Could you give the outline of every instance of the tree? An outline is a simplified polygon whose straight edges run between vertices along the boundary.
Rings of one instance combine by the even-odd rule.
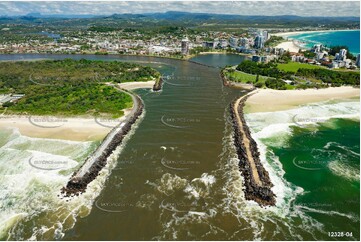
[[[259,74],[257,74],[255,82],[256,84],[259,80]]]
[[[257,84],[256,82],[254,86],[258,88],[262,88],[263,87],[263,83],[259,82],[257,82]]]

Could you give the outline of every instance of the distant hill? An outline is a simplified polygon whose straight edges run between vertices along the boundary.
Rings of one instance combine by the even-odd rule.
[[[291,15],[271,16],[223,14],[201,13],[194,13],[174,11],[167,11],[169,12],[157,13],[127,14],[114,14],[109,16],[81,15],[43,15],[39,13],[30,13],[25,16],[0,16],[0,24],[3,23],[52,23],[56,22],[57,26],[65,26],[65,22],[67,27],[82,27],[91,25],[102,26],[109,26],[120,25],[123,27],[137,27],[139,28],[146,27],[145,23],[151,23],[152,27],[161,26],[169,26],[173,25],[187,27],[194,27],[208,24],[219,25],[237,25],[237,27],[283,27],[287,28],[298,27],[316,27],[320,26],[332,28],[356,28],[360,26],[359,17],[322,17],[318,16],[312,17],[307,17]],[[62,22],[62,19],[67,20]]]
[[[267,16],[255,15],[246,15],[224,14],[198,13],[194,13],[173,11],[169,11],[164,13],[155,13],[133,14],[116,14],[106,17],[109,18],[143,18],[147,17],[157,19],[172,20],[176,21],[183,20],[216,20],[214,21],[221,20],[254,21],[298,21],[323,21],[321,22],[334,21],[342,22],[351,21],[359,21],[359,17],[325,17],[321,16],[307,17],[292,15]]]

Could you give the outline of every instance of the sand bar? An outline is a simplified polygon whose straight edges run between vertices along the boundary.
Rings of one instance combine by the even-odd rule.
[[[120,82],[119,87],[127,90],[130,90],[142,88],[153,88],[155,81],[149,81],[145,82],[129,82],[121,83]]]
[[[246,102],[245,111],[247,113],[264,112],[268,112],[292,109],[298,106],[307,104],[311,103],[334,100],[342,100],[360,97],[360,89],[351,87],[337,87],[331,88],[332,87],[324,89],[288,90],[283,90],[261,89],[255,94],[249,97]]]

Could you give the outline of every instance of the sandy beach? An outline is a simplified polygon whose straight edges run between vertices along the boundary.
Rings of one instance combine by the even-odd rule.
[[[316,89],[298,90],[283,90],[261,89],[257,91],[254,95],[250,96],[246,102],[245,111],[246,113],[267,112],[286,110],[294,108],[298,106],[306,104],[331,100],[341,100],[355,98],[360,98],[360,89],[351,87],[336,87],[334,88],[321,89],[317,90]]]
[[[276,48],[284,48],[282,49],[287,50],[291,52],[297,52],[298,54],[300,47],[297,45],[291,40],[292,41],[286,41],[281,43],[276,46]]]
[[[22,135],[35,138],[41,138],[58,139],[76,141],[93,141],[102,140],[110,131],[115,125],[125,118],[125,115],[118,119],[88,118],[70,118],[48,117],[34,117],[18,116],[0,115],[0,129],[17,128]],[[127,109],[125,112],[129,112]]]
[[[155,81],[149,81],[145,82],[129,82],[121,83],[120,82],[119,87],[127,90],[131,90],[141,88],[153,88]]]
[[[131,112],[131,108],[123,110],[124,114],[122,117],[114,119],[110,118],[84,117],[66,117],[44,116],[11,115],[6,113],[6,111],[0,114],[0,129],[16,128],[22,135],[34,138],[40,138],[57,139],[75,141],[98,141],[103,140],[106,135],[111,131],[111,129],[121,122],[125,120],[127,115]],[[152,88],[155,82],[156,81],[149,81],[147,82],[128,82],[119,84],[119,87],[129,90],[140,88]]]

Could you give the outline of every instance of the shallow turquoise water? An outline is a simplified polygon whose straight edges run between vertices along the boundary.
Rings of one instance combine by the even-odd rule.
[[[351,31],[318,32],[308,33],[293,35],[288,36],[291,39],[296,39],[305,42],[307,47],[311,47],[315,44],[321,44],[329,46],[344,45],[348,46],[351,53],[356,54],[360,53],[360,30],[349,30]]]

